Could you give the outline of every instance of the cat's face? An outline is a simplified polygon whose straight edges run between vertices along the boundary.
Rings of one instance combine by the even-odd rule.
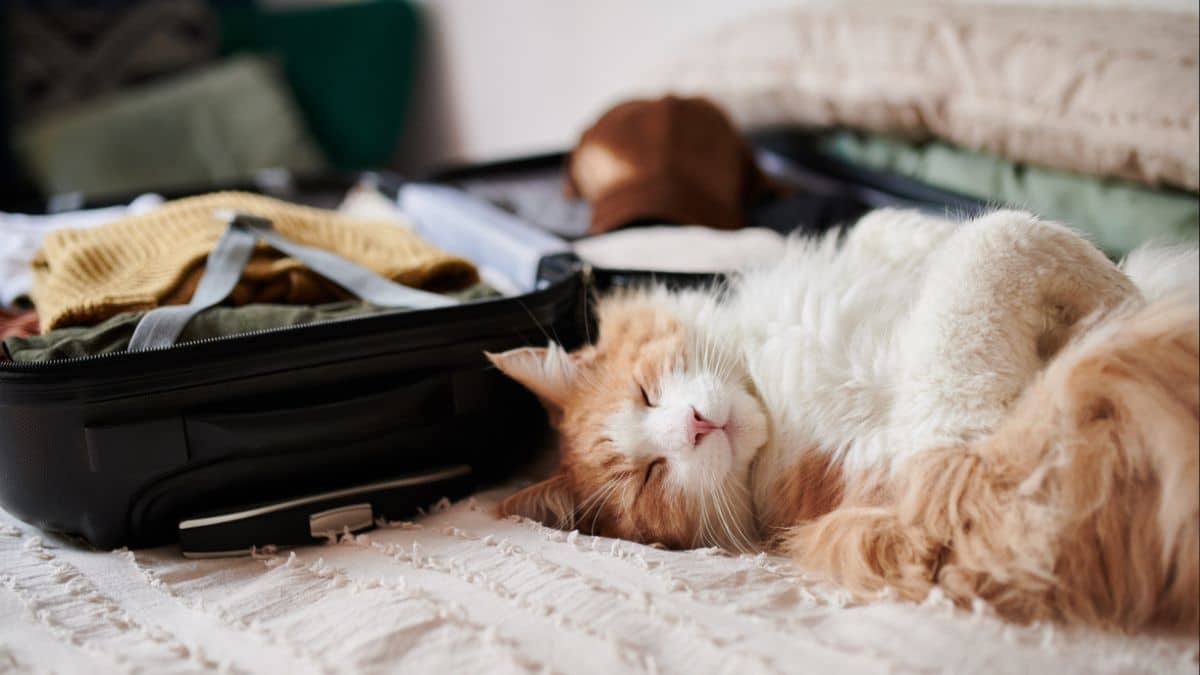
[[[767,440],[767,418],[735,359],[688,327],[696,322],[662,291],[611,298],[599,310],[600,337],[595,344],[570,354],[552,344],[548,349],[524,348],[489,357],[500,369],[539,395],[560,435],[561,465],[555,476],[512,496],[501,507],[502,513],[523,515],[553,526],[681,548],[714,545],[737,549],[747,549],[755,538],[748,485],[750,462]]]

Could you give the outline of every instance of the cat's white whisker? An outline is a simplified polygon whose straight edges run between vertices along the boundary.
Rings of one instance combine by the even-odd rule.
[[[589,512],[593,512],[591,529],[594,529],[596,520],[602,508],[606,505],[608,497],[615,491],[619,484],[616,479],[610,479],[603,484],[600,488],[578,506],[576,510],[578,514],[578,522],[581,523],[585,521]]]

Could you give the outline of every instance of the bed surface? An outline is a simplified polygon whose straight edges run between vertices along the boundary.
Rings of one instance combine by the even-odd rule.
[[[784,559],[766,556],[729,556],[713,550],[671,552],[622,541],[550,530],[528,521],[498,520],[491,511],[506,490],[493,490],[453,504],[443,503],[413,523],[396,523],[332,544],[237,559],[185,560],[174,547],[137,551],[91,552],[0,513],[0,672],[184,672],[289,673],[351,672],[760,673],[998,672],[1005,673],[1196,673],[1198,644],[1196,638],[1131,637],[1045,626],[1020,628],[1004,625],[983,609],[959,612],[935,597],[920,605],[886,602],[849,607],[836,591],[801,577]]]

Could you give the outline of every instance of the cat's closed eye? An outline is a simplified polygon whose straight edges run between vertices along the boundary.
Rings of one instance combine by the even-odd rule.
[[[645,387],[645,386],[638,383],[640,394],[642,398],[643,403],[648,407],[655,407],[655,404],[651,400]]]

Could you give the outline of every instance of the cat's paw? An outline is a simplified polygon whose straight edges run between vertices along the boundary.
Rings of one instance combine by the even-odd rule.
[[[904,524],[889,510],[880,508],[851,507],[836,510],[818,519],[790,530],[784,542],[784,551],[805,571],[818,574],[861,596],[868,596],[890,587],[902,597],[913,600],[923,599],[935,583],[944,546],[921,528]]]

